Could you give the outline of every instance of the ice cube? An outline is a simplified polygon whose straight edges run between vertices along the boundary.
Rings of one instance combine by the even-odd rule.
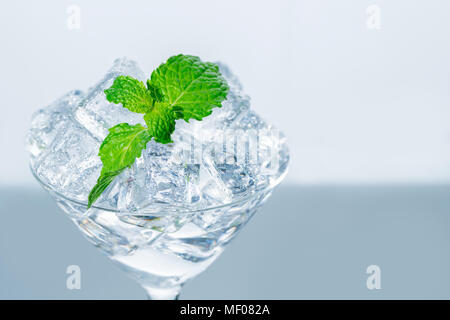
[[[70,116],[70,112],[81,99],[83,95],[81,91],[75,90],[66,94],[48,106],[35,112],[32,117],[31,126],[26,138],[26,145],[31,155],[33,161],[39,158],[48,148],[60,130],[64,127]]]
[[[237,77],[225,63],[219,61],[215,63],[219,66],[219,70],[222,75],[227,81],[229,87],[235,91],[242,91],[243,87],[241,83]]]
[[[239,117],[239,115],[250,109],[250,98],[241,94],[240,92],[236,91],[231,87],[226,100],[222,104],[222,108],[213,108],[214,117],[207,117],[201,122],[203,122],[202,126],[207,127],[212,127],[218,129],[224,129],[230,127]]]
[[[200,202],[201,196],[199,185],[200,173],[200,164],[186,164],[184,172],[186,181],[186,189],[185,202],[189,205],[194,205]]]
[[[156,203],[161,207],[168,205],[182,207],[198,201],[199,197],[196,187],[197,175],[198,169],[183,161],[183,151],[181,142],[176,148],[174,143],[165,145],[150,141],[142,155],[136,162],[130,170],[130,174],[129,178],[123,181],[120,187],[118,205],[120,209],[132,212],[152,211],[152,209],[148,207]]]
[[[202,165],[200,169],[200,184],[202,200],[203,198],[209,206],[224,204],[231,201],[232,197],[232,192],[225,183],[222,179],[221,174],[214,159],[214,154],[209,150],[204,153]]]
[[[130,124],[143,123],[143,117],[139,114],[131,112],[127,109],[115,104],[108,102],[105,97],[104,90],[110,87],[117,76],[122,75],[128,75],[143,81],[145,78],[144,74],[140,69],[136,62],[124,58],[115,60],[114,65],[106,74],[104,78],[88,91],[85,97],[76,108],[74,112],[74,118],[96,138],[101,141],[105,138],[108,133],[108,129],[119,123],[125,122]]]
[[[247,191],[254,184],[254,180],[251,173],[246,166],[237,164],[228,164],[217,164],[217,168],[219,173],[222,180],[225,184],[231,191],[234,194],[242,193]]]
[[[117,179],[112,183],[118,184],[117,206],[119,210],[133,213],[138,212],[150,205],[151,196],[149,191],[146,187],[146,182],[148,175],[146,171],[142,167],[135,163],[131,169],[127,169],[123,178]],[[136,160],[140,161],[141,159]]]
[[[177,156],[173,145],[169,144],[164,146],[160,146],[156,143],[152,141],[148,146],[148,150],[144,154],[143,158],[148,178],[145,185],[151,194],[152,201],[171,204],[182,204],[184,200],[186,185],[186,180],[184,174],[184,165]]]
[[[246,112],[241,113],[239,119],[233,123],[233,129],[237,130],[241,129],[242,130],[262,130],[266,129],[268,130],[270,128],[266,121],[259,116],[256,112],[252,110],[249,110]]]
[[[50,149],[36,165],[36,174],[45,182],[67,196],[75,198],[85,202],[91,189],[95,184],[100,172],[101,166],[100,158],[97,156],[99,144],[91,135],[78,124],[71,120],[64,123],[64,128],[58,134],[52,144]]]

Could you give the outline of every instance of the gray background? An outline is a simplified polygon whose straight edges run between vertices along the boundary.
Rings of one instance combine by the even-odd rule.
[[[224,253],[208,270],[186,285],[182,298],[450,298],[450,228],[448,215],[450,211],[450,62],[450,2],[443,0],[366,0],[200,1],[86,1],[19,1],[2,1],[0,5],[0,37],[2,44],[0,55],[2,115],[0,121],[0,298],[144,298],[144,292],[87,242],[33,179],[28,169],[28,157],[23,141],[32,113],[75,87],[84,90],[99,80],[117,57],[125,56],[137,60],[147,74],[173,53],[198,54],[204,60],[225,61],[239,77],[252,100],[252,108],[287,133],[291,152],[290,171],[285,181],[258,214]],[[66,290],[66,267],[71,264],[80,265],[82,272],[82,291]],[[366,267],[372,264],[380,265],[382,272],[382,290],[366,289]],[[377,5],[381,11],[381,30],[367,29],[368,5]],[[80,30],[70,30],[67,26],[69,5],[77,5],[81,11]]]
[[[219,258],[201,275],[187,283],[180,297],[186,299],[282,299],[415,298],[450,299],[450,243],[449,228],[450,186],[340,187],[332,186],[312,187],[286,186],[280,187]],[[55,298],[72,299],[145,299],[145,294],[138,284],[129,278],[81,236],[75,225],[67,218],[43,190],[9,190],[0,190],[0,209],[7,214],[0,225],[0,298],[51,299]],[[81,267],[81,290],[66,290],[66,267],[73,264]],[[374,263],[381,268],[381,290],[368,290],[366,286],[366,268]]]

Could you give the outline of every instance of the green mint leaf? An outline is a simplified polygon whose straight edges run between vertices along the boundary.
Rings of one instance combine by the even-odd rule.
[[[151,84],[161,89],[164,98],[163,102],[167,104],[170,108],[176,106],[182,109],[182,113],[181,118],[188,122],[191,118],[199,120],[211,114],[213,107],[221,107],[222,101],[226,98],[229,88],[226,80],[222,77],[216,64],[207,62],[202,62],[198,57],[181,54],[170,58],[163,64],[153,71],[151,77]]]
[[[102,173],[98,179],[96,184],[91,191],[88,198],[88,207],[89,209],[96,200],[97,200],[104,191],[111,183],[124,169],[123,169],[111,172]]]
[[[151,112],[145,114],[144,119],[147,125],[149,134],[156,139],[154,141],[165,144],[173,142],[171,139],[171,134],[175,131],[175,126],[176,112],[164,105],[157,103],[154,107]]]
[[[184,117],[183,108],[179,106],[172,106],[172,110],[175,114],[175,118],[178,119],[183,119]]]
[[[140,81],[136,79],[129,76],[118,76],[114,81],[113,85],[109,88],[104,91],[106,95],[107,100],[114,103],[118,104],[120,103],[126,108],[133,112],[140,113],[145,113],[149,111],[153,104],[153,100],[151,94],[144,84]]]
[[[135,159],[140,157],[142,150],[146,148],[146,144],[151,140],[151,136],[146,128],[140,124],[132,125],[125,123],[121,123],[109,129],[109,134],[104,140],[100,147],[99,154],[103,165],[102,172],[111,172],[123,169],[124,168],[129,167],[134,163]]]
[[[163,95],[161,89],[152,84],[148,78],[147,83],[147,88],[150,93],[150,95],[154,101],[158,102],[162,102],[163,100]]]
[[[100,147],[99,154],[103,165],[100,177],[98,179],[96,184],[91,191],[88,198],[88,207],[89,209],[113,180],[118,175],[127,167],[131,166],[135,161],[135,159],[140,157],[142,150],[146,148],[147,142],[151,140],[151,136],[146,128],[139,124],[132,126],[126,123],[121,123],[109,129],[109,133]]]

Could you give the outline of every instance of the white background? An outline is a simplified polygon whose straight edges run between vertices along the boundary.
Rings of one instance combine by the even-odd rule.
[[[434,0],[358,1],[351,0],[269,1],[75,1],[4,1],[0,6],[0,86],[1,90],[0,141],[1,158],[0,183],[10,185],[34,185],[28,166],[28,156],[24,148],[24,137],[33,111],[48,104],[67,91],[77,88],[84,90],[100,79],[116,57],[125,56],[136,60],[148,74],[171,55],[181,53],[198,55],[204,60],[225,61],[240,78],[252,100],[252,107],[265,118],[283,130],[288,137],[291,150],[291,166],[287,181],[294,183],[444,183],[450,181],[450,18],[450,2]],[[369,30],[366,25],[366,8],[374,4],[381,8],[381,30]],[[74,4],[81,8],[81,30],[67,29],[67,7]]]

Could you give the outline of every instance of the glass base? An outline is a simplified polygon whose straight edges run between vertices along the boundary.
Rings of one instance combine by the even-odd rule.
[[[142,286],[145,290],[147,295],[147,299],[152,300],[178,300],[181,290],[181,286],[179,286],[171,288],[158,288]]]

